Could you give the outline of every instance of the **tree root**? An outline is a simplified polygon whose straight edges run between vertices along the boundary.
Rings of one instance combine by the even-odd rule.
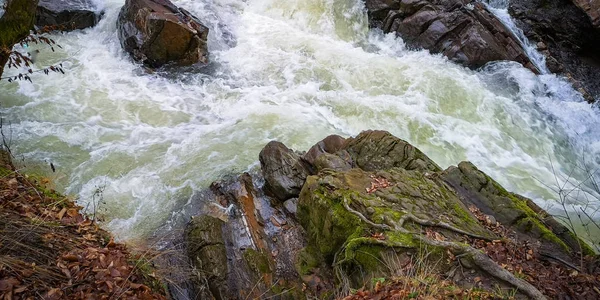
[[[364,222],[376,228],[389,231],[394,229],[388,225],[384,224],[378,224],[373,222],[368,219],[361,213],[351,208],[348,203],[346,198],[344,198],[343,201],[343,205],[345,208],[347,210],[358,217]]]
[[[403,228],[405,221],[411,221],[418,224],[425,226],[435,227],[439,227],[445,229],[464,235],[474,238],[489,241],[494,240],[488,237],[476,234],[471,233],[458,228],[451,225],[442,221],[433,221],[421,219],[409,213],[405,212],[405,213],[398,222],[396,227]]]
[[[547,299],[539,290],[529,283],[521,279],[517,278],[511,273],[500,266],[484,253],[468,245],[447,241],[439,241],[430,239],[419,233],[414,233],[402,227],[406,221],[411,221],[424,226],[435,226],[480,239],[491,240],[488,238],[469,233],[443,222],[436,222],[420,219],[411,214],[407,213],[392,227],[386,224],[381,224],[375,223],[366,218],[363,214],[351,208],[344,197],[343,205],[349,212],[357,216],[364,222],[375,228],[388,231],[395,230],[405,234],[411,234],[417,239],[425,244],[436,247],[441,247],[452,250],[455,254],[467,257],[471,259],[475,265],[492,276],[513,286],[521,292],[531,298],[537,300],[543,300]],[[389,241],[384,241],[371,238],[365,238],[362,243],[381,245],[388,247],[402,247],[406,249],[407,245]],[[338,265],[346,261],[346,257],[342,261],[335,263]]]

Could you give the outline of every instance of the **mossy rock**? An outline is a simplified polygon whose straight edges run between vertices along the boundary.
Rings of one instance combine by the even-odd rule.
[[[195,270],[195,286],[200,290],[195,292],[206,297],[208,290],[215,299],[226,299],[227,291],[227,275],[228,271],[227,266],[227,258],[226,249],[222,235],[222,227],[224,223],[222,220],[206,215],[195,217],[188,225],[185,233],[186,245],[189,257]]]
[[[321,257],[326,264],[339,265],[341,261],[347,266],[359,268],[364,274],[382,272],[382,254],[387,251],[401,251],[418,247],[419,242],[412,233],[405,233],[392,229],[379,231],[365,222],[356,214],[346,208],[345,204],[371,221],[380,224],[392,224],[399,221],[406,212],[427,220],[441,220],[453,226],[474,234],[492,236],[489,232],[480,225],[449,187],[435,176],[425,176],[420,170],[407,170],[400,168],[392,168],[387,171],[370,172],[355,168],[347,171],[324,170],[315,176],[309,176],[300,194],[297,216],[302,226],[307,230],[309,247],[318,253],[314,257]],[[414,224],[406,224],[405,228],[419,234],[421,227]],[[449,231],[439,230],[450,239],[459,239],[460,237]],[[373,182],[387,182],[389,186],[372,189]],[[318,265],[313,260],[303,265],[300,272],[306,272],[310,265]],[[379,235],[378,243],[373,243],[373,234]]]
[[[441,177],[457,191],[465,205],[473,205],[477,207],[484,213],[492,216],[503,225],[508,226],[531,239],[541,241],[543,246],[550,249],[559,251],[568,256],[574,251],[578,253],[580,244],[584,255],[595,255],[593,250],[584,242],[576,238],[568,229],[553,218],[531,200],[520,195],[509,192],[493,179],[469,162],[462,162],[456,167],[451,167],[441,173]]]

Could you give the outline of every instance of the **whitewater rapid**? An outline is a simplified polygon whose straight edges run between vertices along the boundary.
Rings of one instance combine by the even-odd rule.
[[[195,194],[225,174],[257,170],[259,150],[270,140],[278,140],[295,149],[304,150],[331,133],[349,137],[367,129],[384,129],[416,145],[444,168],[468,159],[511,190],[528,196],[547,209],[558,198],[552,187],[572,177],[581,180],[586,176],[579,169],[572,171],[584,154],[585,161],[596,167],[600,144],[598,112],[585,103],[567,82],[553,75],[537,76],[515,63],[505,62],[494,63],[479,71],[472,71],[452,63],[442,56],[406,49],[401,39],[368,29],[366,14],[361,0],[282,0],[172,1],[193,13],[210,28],[209,45],[211,64],[203,69],[152,73],[130,59],[122,50],[117,37],[115,24],[122,0],[99,1],[99,9],[105,10],[105,16],[95,28],[53,36],[62,47],[55,52],[44,50],[38,55],[36,66],[41,67],[62,61],[66,74],[33,74],[33,83],[0,81],[1,116],[11,124],[12,149],[28,166],[52,178],[59,190],[77,196],[80,204],[90,210],[99,201],[97,214],[105,219],[105,225],[124,241],[144,238],[177,216]],[[48,165],[51,161],[56,168],[55,174]]]

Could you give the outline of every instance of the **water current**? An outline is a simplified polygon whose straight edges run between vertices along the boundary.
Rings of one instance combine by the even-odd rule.
[[[582,160],[595,170],[600,149],[600,117],[566,81],[554,75],[536,75],[516,63],[496,62],[476,71],[464,68],[428,51],[407,49],[400,38],[369,29],[362,0],[234,0],[212,1],[177,0],[173,2],[190,11],[209,27],[210,65],[200,69],[170,70],[152,73],[133,61],[120,47],[115,24],[123,0],[108,0],[98,3],[106,15],[95,28],[52,36],[63,47],[53,52],[44,47],[35,59],[38,68],[62,62],[66,75],[34,73],[31,82],[10,83],[0,80],[0,111],[4,120],[3,130],[12,141],[11,148],[25,164],[52,178],[59,190],[75,196],[83,207],[96,208],[108,228],[124,240],[144,238],[177,216],[195,194],[223,175],[257,169],[259,151],[268,141],[276,139],[295,149],[304,150],[330,133],[351,136],[367,129],[387,130],[417,146],[444,168],[468,159],[511,190],[530,197],[544,208],[556,207],[556,186],[568,181],[586,181]],[[576,206],[586,201],[593,198],[571,199]],[[50,171],[49,162],[56,166],[56,172]]]

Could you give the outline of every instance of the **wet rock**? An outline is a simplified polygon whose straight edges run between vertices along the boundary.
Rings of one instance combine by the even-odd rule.
[[[227,287],[227,261],[226,250],[222,234],[222,229],[224,222],[219,219],[206,215],[194,218],[188,225],[185,233],[188,252],[190,258],[195,269],[196,292],[202,295],[211,295],[217,299],[226,299]]]
[[[591,102],[600,97],[600,30],[597,23],[592,23],[593,16],[588,16],[580,7],[587,7],[584,3],[597,7],[600,1],[560,0],[551,1],[539,0],[528,0],[524,1],[510,1],[509,12],[515,21],[516,25],[521,28],[530,40],[536,43],[542,42],[548,47],[544,54],[547,58],[547,66],[551,72],[561,74],[571,78],[575,88],[581,91],[586,99]],[[600,9],[596,9],[595,13],[600,15]],[[573,2],[582,4],[579,8]],[[595,14],[589,9],[587,13]]]
[[[98,12],[95,4],[90,0],[74,0],[70,1],[58,0],[40,0],[38,4],[36,19],[36,26],[42,27],[47,26],[57,26],[57,29],[69,31],[70,30],[83,29],[95,26],[101,18],[102,14]]]
[[[465,66],[472,68],[478,68],[491,61],[502,60],[511,60],[519,63],[537,73],[537,69],[531,62],[515,36],[481,3],[473,1],[459,0],[439,0],[435,1],[421,0],[366,0],[370,26],[382,29],[384,33],[393,32],[401,36],[407,45],[414,48],[422,48],[427,49],[434,53],[442,53],[450,59]]]
[[[310,169],[308,165],[301,160],[300,156],[280,142],[271,141],[263,148],[259,155],[262,173],[265,179],[265,191],[279,200],[284,201],[298,196]]]
[[[346,159],[343,158],[337,155],[332,154],[328,153],[324,153],[317,158],[314,164],[314,166],[318,172],[325,169],[329,169],[339,171],[343,171],[348,170],[352,168],[352,161],[349,155],[345,150],[342,154],[346,154]]]
[[[210,299],[214,297],[218,299],[258,298],[275,296],[277,291],[290,290],[287,296],[292,299],[304,299],[300,279],[295,266],[299,253],[305,246],[304,231],[294,218],[285,213],[281,205],[272,206],[273,200],[255,188],[252,178],[248,173],[212,183],[209,191],[202,193],[206,198],[199,202],[206,202],[200,213],[214,214],[214,206],[231,209],[224,221],[217,218],[221,216],[220,211],[209,219],[220,224],[220,241],[214,225],[210,229],[210,238],[200,239],[214,242],[219,245],[219,256],[201,259],[212,261],[219,260],[222,264],[221,270],[231,270],[226,273],[224,290],[211,290],[209,295],[199,299]],[[186,232],[193,232],[207,226],[196,218],[188,226]],[[212,252],[195,256],[193,249],[189,251],[192,262],[198,257],[213,256],[218,254]],[[208,281],[203,277],[193,285]],[[187,233],[188,239],[197,235]],[[188,240],[187,245],[198,244]],[[218,283],[224,277],[216,277]],[[226,256],[226,262],[222,261],[222,256]],[[199,221],[203,226],[198,226]]]
[[[293,198],[285,201],[283,205],[287,212],[288,212],[293,215],[296,215],[297,211],[298,198]]]
[[[437,171],[442,169],[418,149],[407,142],[396,137],[385,131],[364,131],[354,138],[349,138],[346,142],[345,148],[349,153],[357,166],[366,171],[385,170],[395,167],[403,168],[408,170]]]
[[[119,37],[122,47],[136,59],[151,67],[158,67],[172,63],[178,65],[191,65],[197,63],[208,63],[207,41],[208,29],[195,17],[185,10],[174,5],[168,0],[127,0],[121,10],[117,22]]]
[[[306,152],[302,157],[305,161],[312,165],[314,165],[316,161],[319,156],[325,153],[334,154],[343,148],[346,139],[345,139],[338,135],[330,135],[313,146]]]

